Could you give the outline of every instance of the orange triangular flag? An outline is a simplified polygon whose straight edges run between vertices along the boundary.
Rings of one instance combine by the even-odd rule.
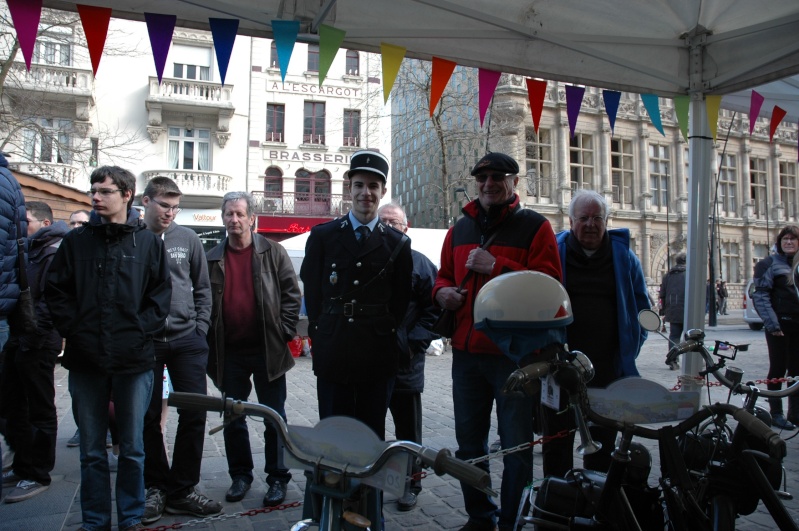
[[[96,76],[107,35],[112,9],[100,7],[83,5],[78,4],[77,7],[85,35],[93,69],[93,75]]]
[[[770,126],[770,142],[773,141],[773,137],[779,125],[787,113],[785,110],[775,105],[773,109]]]
[[[433,56],[432,61],[431,88],[430,95],[430,106],[429,108],[431,117],[442,96],[448,82],[452,75],[457,64],[454,62]]]
[[[546,93],[547,85],[547,81],[528,79],[526,81],[528,92],[528,96],[535,132],[538,133],[538,130]]]

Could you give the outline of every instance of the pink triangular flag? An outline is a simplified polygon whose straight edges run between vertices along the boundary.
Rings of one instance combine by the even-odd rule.
[[[431,118],[435,109],[439,102],[457,64],[454,62],[433,56],[432,61],[431,84],[429,110]]]
[[[779,125],[787,113],[785,110],[775,105],[773,109],[770,126],[770,142],[773,141],[773,137]]]
[[[539,125],[545,99],[547,86],[547,81],[530,79],[526,80],[528,92],[528,96],[535,132],[538,133]]]
[[[96,76],[107,35],[112,9],[100,7],[83,5],[76,5],[85,35],[93,69],[93,75]]]
[[[751,96],[750,100],[749,123],[749,134],[752,135],[759,113],[765,98],[760,94],[753,90]]]
[[[26,65],[29,72],[42,9],[42,0],[7,0],[7,3],[20,46]]]
[[[177,17],[174,15],[169,15],[150,13],[144,13],[145,20],[148,31],[159,84],[161,83],[162,78],[165,65],[172,39]]]
[[[483,126],[484,119],[489,106],[501,76],[501,72],[479,68],[478,72],[479,98],[480,126]]]

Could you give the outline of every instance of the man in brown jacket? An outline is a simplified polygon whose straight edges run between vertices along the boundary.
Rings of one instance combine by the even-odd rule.
[[[294,337],[299,316],[301,297],[297,279],[288,255],[282,246],[252,231],[255,221],[252,196],[245,192],[230,192],[223,197],[222,214],[228,236],[207,254],[212,293],[211,324],[208,337],[210,349],[208,373],[218,388],[229,398],[247,400],[254,382],[258,402],[275,409],[285,420],[286,379],[284,374],[295,365],[287,344]],[[225,496],[229,502],[243,499],[253,480],[253,463],[246,420],[239,417],[224,428],[224,436],[229,472],[233,483]],[[283,502],[291,475],[283,465],[276,432],[269,423],[265,423],[265,471],[269,488],[263,500],[264,506],[276,506]]]

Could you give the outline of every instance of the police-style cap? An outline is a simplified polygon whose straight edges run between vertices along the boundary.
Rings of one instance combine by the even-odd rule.
[[[382,153],[372,150],[364,150],[356,152],[352,155],[350,169],[347,173],[347,177],[351,178],[353,174],[359,171],[371,172],[381,177],[385,184],[389,170],[389,163],[387,159]]]
[[[471,172],[471,176],[475,176],[479,172],[485,170],[491,170],[511,175],[516,175],[519,171],[518,163],[514,159],[507,155],[502,153],[488,153],[477,163]]]

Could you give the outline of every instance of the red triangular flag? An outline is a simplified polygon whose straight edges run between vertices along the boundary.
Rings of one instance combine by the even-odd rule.
[[[527,79],[528,97],[530,104],[530,108],[534,125],[535,132],[538,133],[539,125],[545,98],[547,86],[547,81]]]
[[[770,142],[773,141],[773,137],[779,125],[784,117],[786,116],[787,112],[783,109],[775,105],[773,109],[770,126]]]
[[[26,64],[27,70],[30,71],[32,56],[35,44],[42,7],[42,0],[7,0],[7,3],[17,36],[18,41]]]
[[[432,117],[434,111],[439,102],[457,64],[454,62],[433,56],[432,61],[431,88],[430,97],[430,116]]]
[[[93,75],[96,76],[107,35],[112,9],[100,7],[83,5],[76,5],[85,35],[93,69]]]

